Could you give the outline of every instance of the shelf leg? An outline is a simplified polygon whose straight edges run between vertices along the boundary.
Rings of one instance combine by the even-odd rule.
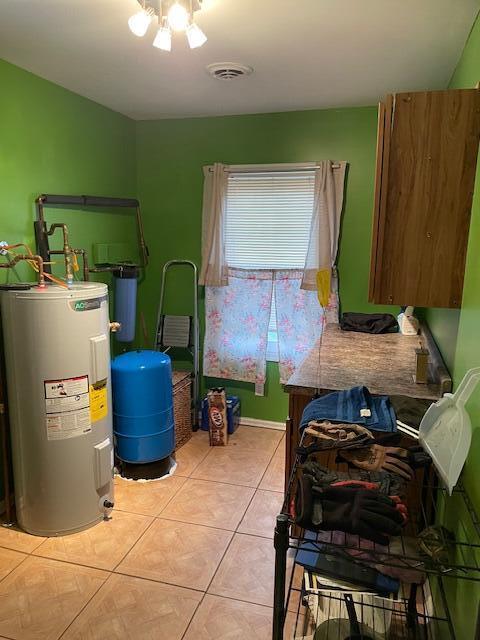
[[[276,517],[276,525],[274,535],[275,561],[274,603],[273,604],[273,623],[272,640],[283,640],[283,631],[285,616],[285,590],[287,563],[287,553],[289,546],[289,529],[288,516],[281,514]]]
[[[417,608],[417,584],[411,584],[410,589],[407,608],[407,621],[406,619],[408,629],[416,629],[418,621]]]

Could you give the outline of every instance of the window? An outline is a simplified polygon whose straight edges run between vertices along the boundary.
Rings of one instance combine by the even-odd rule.
[[[279,170],[270,171],[246,170],[229,172],[226,213],[226,256],[228,265],[236,268],[277,270],[288,269],[303,269],[307,252],[314,200],[314,171],[306,169]],[[278,345],[275,306],[275,297],[273,294],[268,336],[267,360],[278,360]]]

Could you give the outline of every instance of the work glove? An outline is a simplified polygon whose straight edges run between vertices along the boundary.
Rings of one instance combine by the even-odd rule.
[[[297,447],[296,452],[300,457],[300,461],[305,461],[310,454],[327,450],[340,449],[353,449],[368,446],[374,442],[374,436],[368,429],[360,425],[343,423],[338,424],[334,424],[328,421],[310,421],[305,431],[314,441],[311,445]]]
[[[379,487],[377,483],[359,480],[344,480],[333,483],[330,487],[344,487],[359,488],[380,491]],[[387,496],[391,499],[394,504],[396,509],[402,515],[402,523],[406,524],[408,520],[408,508],[400,496],[392,495]]]
[[[369,483],[373,483],[372,487],[387,496],[400,496],[402,499],[406,493],[406,482],[399,476],[383,471],[368,471],[359,469],[355,469],[348,472],[343,472],[329,469],[312,459],[310,459],[300,466],[301,474],[310,475],[314,483],[322,488],[326,488],[336,483],[344,481],[350,482],[355,481],[363,481]]]
[[[384,447],[380,445],[372,445],[368,447],[351,451],[339,451],[338,457],[348,462],[357,468],[369,471],[386,471],[400,476],[406,480],[413,480],[414,474],[408,463],[408,450],[398,447]]]
[[[385,447],[381,445],[374,445],[353,451],[338,451],[337,461],[346,461],[350,464],[360,469],[368,471],[384,471],[395,474],[407,480],[412,480],[414,476],[413,469],[427,465],[431,463],[431,457],[418,446],[407,449],[396,447]]]
[[[374,440],[373,434],[366,428],[361,425],[346,423],[332,423],[328,421],[310,421],[306,429],[306,433],[319,440],[319,444],[323,444],[325,448],[351,447],[363,443]]]
[[[323,490],[313,484],[312,478],[306,474],[299,477],[295,502],[295,520],[298,525],[307,529],[331,531],[336,530],[357,535],[386,546],[389,542],[389,535],[399,535],[403,521],[402,514],[396,509],[395,502],[377,491],[347,487],[330,487]]]

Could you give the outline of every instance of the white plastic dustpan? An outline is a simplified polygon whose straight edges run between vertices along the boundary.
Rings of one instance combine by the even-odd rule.
[[[419,430],[419,440],[423,447],[431,456],[434,464],[450,495],[458,480],[468,454],[471,442],[471,420],[465,409],[465,405],[480,380],[480,367],[469,370],[466,374],[454,394],[447,393],[438,401],[430,406],[422,419]]]

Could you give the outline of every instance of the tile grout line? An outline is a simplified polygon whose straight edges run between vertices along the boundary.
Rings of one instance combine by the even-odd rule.
[[[176,522],[180,524],[184,524],[198,527],[202,527],[216,531],[221,531],[231,533],[235,533],[237,529],[228,529],[217,526],[208,525],[203,523],[196,523],[190,522],[183,520],[177,518],[177,519],[160,515],[155,517],[156,520],[167,522]],[[241,517],[243,520],[244,514]]]
[[[208,482],[218,484],[225,484],[231,486],[241,487],[252,488],[256,489],[258,485],[256,484],[254,485],[250,484],[250,485],[238,483],[228,482],[224,480],[220,481],[216,480],[212,480],[204,478],[193,477],[189,477],[188,479],[193,480],[198,480],[204,482]],[[267,468],[270,463],[270,460],[267,466]],[[262,474],[262,480],[263,478],[263,474]]]
[[[158,518],[160,515],[167,507],[178,494],[181,490],[187,483],[188,481],[188,477],[181,485],[173,494],[167,501],[164,506],[160,509],[159,513],[153,516],[154,518]],[[183,476],[178,476],[181,477]]]
[[[271,608],[269,605],[262,604],[251,600],[246,600],[239,598],[234,598],[230,596],[226,596],[216,593],[210,593],[210,595],[214,595],[218,597],[224,597],[235,601],[244,602],[255,605],[263,606],[267,608],[273,609],[273,603]],[[251,534],[237,533],[232,537],[232,542],[236,534],[237,535],[242,536],[246,536],[252,538],[258,538],[262,540],[267,540],[267,538],[263,538],[263,537]],[[217,572],[219,567],[225,556],[226,552],[223,557],[221,561],[217,568],[215,574],[207,588],[207,593],[210,588],[214,578]],[[273,546],[273,539],[268,539],[272,544]],[[230,547],[231,542],[228,546]]]
[[[64,560],[56,557],[45,555],[41,555],[34,553],[44,544],[43,542],[33,551],[28,555],[30,555],[36,558],[42,558],[64,563],[75,566],[79,566],[90,569],[113,573],[117,567],[125,558],[136,545],[151,526],[154,524],[155,518],[154,516],[146,516],[142,514],[138,514],[119,510],[122,514],[127,513],[128,515],[139,516],[143,518],[150,518],[153,520],[140,535],[139,537],[122,557],[120,561],[112,569],[85,564],[79,562],[75,562],[71,560]],[[59,536],[52,536],[47,538],[44,542],[48,541],[51,538],[59,538]],[[102,522],[98,522],[96,526]],[[89,531],[87,529],[82,531]]]
[[[260,479],[258,483],[254,486],[254,491],[250,500],[235,530],[235,534],[239,533],[238,530],[246,514],[252,503],[261,483],[266,472],[275,454],[276,448],[271,458],[266,466],[265,470]],[[243,486],[241,485],[235,485],[238,486]],[[283,439],[280,439],[280,443],[281,441]],[[232,539],[233,541],[233,536]]]
[[[0,583],[2,583],[10,574],[21,566],[30,556],[30,554],[22,554],[26,556],[20,561],[20,563],[8,571],[7,574],[0,579]],[[16,551],[16,553],[21,553],[23,552]],[[10,551],[14,551],[16,550],[8,549]]]
[[[110,573],[113,571],[107,568],[107,569],[96,566],[84,564],[78,562],[74,562],[70,560],[66,560],[44,555],[36,555],[32,552],[31,557],[39,560],[46,560],[51,562],[55,562],[68,565],[71,567],[81,567],[83,568],[106,573]]]
[[[80,616],[90,603],[103,587],[112,577],[113,573],[110,571],[108,576],[99,587],[95,591],[78,613],[73,619],[66,627],[57,638],[56,640],[60,640],[77,619]]]
[[[225,557],[230,547],[235,536],[235,532],[232,532],[232,535],[228,544],[225,549],[225,550],[220,559],[215,570],[211,579],[206,587],[205,591],[203,592],[203,596],[196,609],[186,628],[184,633],[180,639],[183,640],[185,637],[190,627],[194,617],[203,602],[214,579],[217,573],[219,568]]]
[[[183,585],[176,583],[170,582],[163,580],[159,580],[154,578],[141,576],[137,574],[131,573],[127,573],[123,571],[116,571],[115,573],[111,572],[113,576],[120,576],[127,577],[146,582],[163,585],[176,588],[181,590],[182,589],[186,591],[192,591],[196,593],[206,593],[201,589],[193,587],[187,587]]]
[[[235,602],[250,604],[255,606],[262,607],[268,610],[273,611],[273,605],[267,605],[256,602],[235,598],[231,596],[215,594],[211,593],[205,593],[205,595],[209,595],[215,597],[228,600]],[[299,639],[303,640],[303,638]]]
[[[239,520],[237,527],[232,533],[230,540],[223,553],[212,576],[212,577],[207,586],[200,601],[197,606],[180,640],[184,640],[191,626],[196,614],[203,603],[210,587],[231,545],[237,533],[238,528],[243,520],[244,517],[253,500],[258,488],[258,483],[255,487],[252,495],[247,506]],[[230,486],[244,486],[239,484]],[[206,482],[210,482],[214,483],[215,482],[206,480]],[[203,459],[205,460],[207,456]]]
[[[258,484],[255,488],[251,498],[247,506],[240,519],[234,532],[236,534],[238,533],[238,529],[243,521],[244,518],[253,501],[258,490]]]
[[[198,609],[205,599],[205,597],[209,592],[211,586],[226,555],[229,550],[236,535],[244,535],[238,533],[238,528],[243,520],[246,513],[251,504],[258,489],[258,485],[257,485],[247,507],[241,517],[236,530],[232,534],[232,536],[223,554],[218,563],[214,573],[208,585],[207,586],[203,596],[194,614],[195,615]],[[193,620],[194,616],[193,615],[182,637],[183,640]],[[236,486],[242,486],[241,484]],[[214,593],[209,595],[215,595]]]
[[[208,593],[204,592],[203,593],[202,597],[195,608],[191,617],[180,639],[180,640],[184,640],[185,637],[197,612],[204,601],[207,594]]]
[[[277,450],[280,445],[280,444],[282,441],[282,439],[281,439],[277,447],[271,457],[259,482],[258,487],[260,487],[261,483],[262,483],[265,476],[271,463],[272,463],[276,454]]]
[[[206,592],[205,591],[201,600],[197,606],[189,622],[185,631],[180,640],[184,640],[185,637],[198,610],[204,601],[206,596],[209,595],[215,598],[218,598],[240,603],[243,604],[249,604],[255,606],[261,607],[273,613],[273,606],[271,606],[233,598],[229,596],[213,594]]]
[[[147,533],[151,527],[152,527],[155,522],[155,517],[153,517],[151,522],[139,537],[133,544],[126,553],[122,556],[121,560],[117,563],[111,571],[114,573],[120,564],[124,561],[126,557],[139,543]]]
[[[251,483],[250,485],[239,483],[234,483],[223,480],[218,483],[223,484],[228,484],[234,486],[238,486],[247,487],[251,488],[258,489],[266,473],[268,468],[276,454],[278,448],[283,439],[282,437],[279,442],[276,446],[271,454],[265,467],[265,469],[257,483],[253,485]],[[195,480],[200,480],[208,482],[219,482],[216,480],[211,480],[206,478],[194,477],[193,478],[193,474],[197,469],[208,457],[211,452],[216,449],[226,450],[228,449],[228,445],[224,447],[211,447],[211,451],[207,455],[192,472],[189,478]],[[239,449],[245,452],[252,451],[259,452],[258,448],[249,448],[240,446]]]
[[[210,582],[206,588],[192,615],[180,639],[183,640],[187,634],[193,621],[207,594],[207,590],[210,585]],[[207,453],[192,470],[187,478],[190,480],[199,480],[202,478],[192,478],[192,475],[198,468],[202,463],[210,454],[213,448],[214,447],[210,447],[210,449]],[[217,569],[225,556],[225,554],[229,548],[235,534],[233,531],[230,540],[225,549],[225,551],[220,560],[218,564]],[[214,482],[212,481],[204,480],[204,482]],[[213,575],[215,577],[216,570]],[[162,510],[160,513],[163,513],[163,508]]]
[[[282,436],[279,441],[276,447],[275,448],[275,452],[274,450],[273,454],[275,457],[277,454],[278,449],[279,451],[280,446],[284,440],[285,438],[285,436]]]
[[[208,456],[213,448],[211,447],[209,447],[209,448],[205,454],[197,463],[191,471],[187,476],[181,476],[184,477],[190,478],[192,474],[203,462]]]

